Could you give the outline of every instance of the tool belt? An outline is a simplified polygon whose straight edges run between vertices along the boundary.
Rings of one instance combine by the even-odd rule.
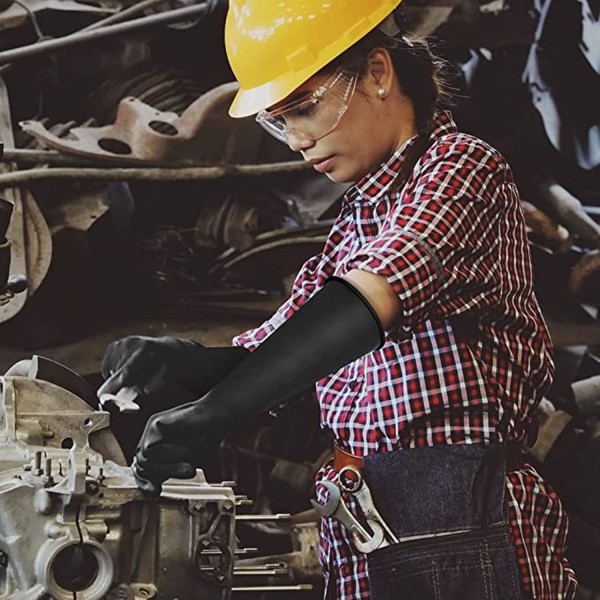
[[[337,442],[334,442],[333,467],[339,473],[345,466],[353,466],[360,470],[363,468],[363,457],[358,456],[346,451],[339,446]],[[521,443],[515,442],[510,442],[505,448],[506,471],[511,472],[521,469],[525,464],[525,457],[522,451],[522,447]]]
[[[367,554],[371,600],[389,600],[397,597],[397,590],[401,588],[408,598],[458,600],[469,598],[521,600],[520,575],[506,515],[506,472],[522,464],[523,458],[516,445],[510,444],[510,452],[500,442],[486,445],[470,444],[434,445],[363,456],[361,473],[372,494],[372,500],[382,519],[400,542],[381,547]],[[338,465],[345,460],[353,460],[337,450]]]

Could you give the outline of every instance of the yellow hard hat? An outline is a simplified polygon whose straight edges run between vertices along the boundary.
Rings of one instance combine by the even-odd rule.
[[[403,0],[230,0],[225,29],[225,43],[229,61],[240,87],[228,113],[233,117],[245,117],[277,103],[382,22]]]

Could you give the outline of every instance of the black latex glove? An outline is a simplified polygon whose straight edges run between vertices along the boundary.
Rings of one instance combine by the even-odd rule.
[[[170,384],[177,384],[197,394],[203,393],[215,384],[249,352],[245,349],[238,347],[206,347],[198,342],[174,337],[161,337],[129,336],[111,343],[107,348],[103,361],[102,373],[106,380],[97,392],[99,397],[104,394],[115,394],[123,388],[132,388],[142,395],[147,395],[164,389]]]
[[[134,460],[134,472],[139,488],[148,495],[160,495],[162,481],[172,477],[185,479],[194,477],[197,466],[202,466],[202,457],[214,454],[220,442],[228,429],[224,402],[217,406],[212,406],[204,398],[151,416],[147,423]]]
[[[223,436],[239,428],[260,413],[290,398],[309,385],[383,344],[384,335],[379,319],[367,301],[349,282],[333,277],[330,281],[255,350],[241,361],[214,387],[198,400],[154,415],[149,419],[139,443],[134,461],[134,470],[140,489],[151,495],[159,495],[163,482],[170,477],[186,478],[195,475],[194,467],[202,465],[203,453],[213,450]]]

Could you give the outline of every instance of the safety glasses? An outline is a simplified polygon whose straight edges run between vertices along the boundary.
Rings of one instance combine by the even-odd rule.
[[[282,142],[289,144],[291,136],[297,139],[315,141],[323,137],[329,133],[336,127],[347,110],[355,89],[358,78],[358,72],[349,72],[341,68],[333,73],[320,87],[286,104],[271,110],[267,109],[260,111],[256,117],[256,121],[268,132]]]

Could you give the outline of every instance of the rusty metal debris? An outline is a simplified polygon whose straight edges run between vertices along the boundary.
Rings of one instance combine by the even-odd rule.
[[[580,243],[590,248],[600,248],[600,227],[583,209],[581,201],[556,181],[548,178],[539,182],[537,189],[540,195],[539,200],[542,206],[555,216],[559,223],[563,225],[573,234],[577,237]]]
[[[586,253],[582,257],[573,267],[569,278],[568,285],[569,292],[575,297],[583,301],[597,302],[600,297],[600,250],[594,250]]]
[[[231,177],[257,177],[269,175],[306,172],[310,171],[311,166],[302,161],[292,161],[268,164],[244,165],[231,165],[208,167],[152,168],[58,168],[49,169],[43,168],[24,170],[0,174],[0,188],[37,181],[50,180],[126,181],[201,181],[216,180]]]
[[[48,270],[52,253],[52,244],[48,227],[40,210],[30,192],[16,187],[12,187],[3,191],[5,199],[12,205],[12,216],[6,237],[11,241],[10,248],[10,263],[9,279],[20,282],[17,289],[23,293],[28,286],[27,294],[21,293],[13,298],[11,294],[0,304],[0,322],[7,321],[16,315],[24,306],[27,298],[36,291],[44,279]],[[8,94],[4,81],[0,77],[0,135],[8,148],[12,147],[14,143]],[[7,165],[0,165],[0,176],[10,174],[11,167]],[[24,287],[23,282],[29,282]]]
[[[96,159],[87,160],[83,157],[76,157],[55,151],[16,148],[5,150],[2,161],[9,163],[15,163],[19,165],[36,165],[59,166],[98,166],[102,164],[102,160]]]
[[[32,15],[44,10],[54,10],[64,12],[75,12],[104,15],[112,10],[101,6],[94,6],[87,3],[70,0],[27,0],[26,4],[11,2],[0,14],[0,31],[14,28],[20,26],[32,18]]]
[[[554,221],[544,212],[527,201],[522,201],[521,206],[523,210],[527,225],[531,230],[531,236],[534,241],[538,239],[543,245],[556,252],[565,252],[572,246],[572,240],[569,231],[564,227],[558,224]]]
[[[108,25],[94,29],[71,34],[61,38],[41,41],[31,45],[0,52],[0,65],[8,64],[79,45],[126,34],[151,27],[179,22],[202,16],[207,12],[206,3],[189,6],[134,19],[125,22]]]
[[[228,148],[234,147],[236,141],[247,145],[251,139],[256,139],[259,133],[253,124],[244,119],[234,126],[227,118],[226,109],[238,88],[237,84],[228,82],[204,94],[189,106],[181,116],[174,113],[161,112],[133,97],[124,98],[119,104],[116,120],[113,125],[102,127],[72,128],[69,132],[69,138],[62,138],[49,131],[38,121],[21,121],[20,127],[43,144],[64,152],[91,158],[97,157],[118,162],[141,163],[161,163],[165,165],[187,165],[195,163],[201,156],[206,162],[227,160]]]
[[[120,22],[145,11],[150,8],[165,2],[162,0],[144,0],[126,8],[124,8],[119,11],[88,26],[80,30],[83,31],[89,31],[98,29],[105,26]]]
[[[600,19],[597,7],[587,0],[578,2],[568,1],[544,0],[536,3],[539,16],[535,38],[531,46],[523,76],[524,81],[528,86],[533,105],[539,114],[549,141],[564,157],[574,161],[583,169],[591,170],[600,166],[600,126],[597,109],[600,99],[597,82],[600,69],[600,53],[598,49],[598,33],[600,29]]]

